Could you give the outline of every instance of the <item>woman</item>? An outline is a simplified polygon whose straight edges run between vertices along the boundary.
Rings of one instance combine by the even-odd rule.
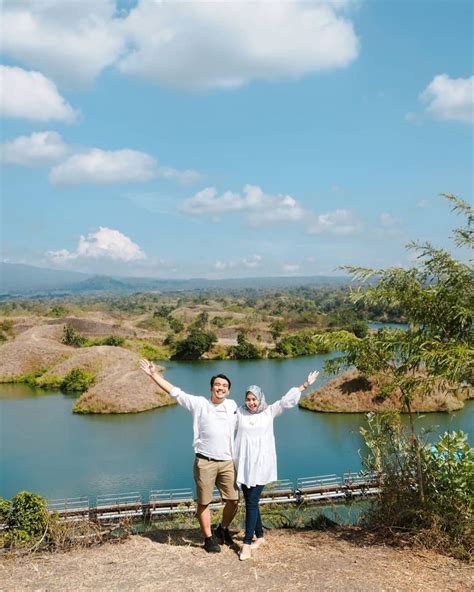
[[[319,373],[314,371],[309,374],[305,383],[298,387],[291,388],[281,399],[271,405],[267,405],[264,394],[261,388],[255,385],[249,386],[246,392],[244,405],[237,409],[237,433],[235,443],[235,460],[238,484],[241,488],[245,499],[246,513],[246,522],[244,543],[240,555],[241,560],[251,559],[251,550],[257,548],[265,542],[262,523],[259,510],[259,501],[264,485],[277,480],[277,468],[275,444],[273,429],[273,420],[286,409],[296,406],[299,401],[302,392],[310,385],[314,383]],[[253,535],[257,536],[256,541],[252,543]]]

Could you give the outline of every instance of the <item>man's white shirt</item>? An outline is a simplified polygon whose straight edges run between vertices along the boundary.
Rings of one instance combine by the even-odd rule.
[[[208,398],[187,394],[176,386],[171,390],[170,395],[177,400],[178,404],[190,411],[193,417],[193,447],[195,452],[216,460],[233,460],[233,445],[236,422],[236,412],[237,406],[234,400],[225,399],[222,403],[214,404]]]

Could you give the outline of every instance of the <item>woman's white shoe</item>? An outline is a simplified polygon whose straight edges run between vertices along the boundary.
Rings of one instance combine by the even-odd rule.
[[[244,544],[240,552],[239,557],[240,560],[243,561],[250,559],[251,559],[251,545],[247,544]]]
[[[259,538],[257,538],[250,546],[251,549],[254,550],[258,549],[261,546],[265,544],[265,538],[263,537]]]

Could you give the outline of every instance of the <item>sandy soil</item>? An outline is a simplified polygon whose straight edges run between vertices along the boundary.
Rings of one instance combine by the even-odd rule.
[[[67,553],[47,554],[17,558],[3,558],[0,563],[0,590],[21,591],[141,590],[194,591],[305,591],[333,590],[342,591],[468,591],[474,588],[473,572],[468,565],[431,552],[396,549],[374,544],[349,529],[328,532],[279,530],[267,533],[267,544],[258,550],[250,561],[240,562],[236,550],[225,547],[220,554],[208,555],[201,547],[201,537],[196,530],[158,531],[151,535],[133,536],[122,543],[108,543],[98,547],[81,549]],[[236,537],[240,543],[242,533]]]

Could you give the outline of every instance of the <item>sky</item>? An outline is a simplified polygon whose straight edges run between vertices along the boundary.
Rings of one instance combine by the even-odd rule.
[[[411,266],[415,255],[404,247],[413,238],[451,249],[450,233],[460,222],[440,193],[453,193],[472,204],[474,95],[473,58],[473,3],[469,0],[313,0],[186,2],[150,0],[1,0],[1,123],[2,261],[101,274],[163,278],[339,275],[342,264],[368,267]]]

